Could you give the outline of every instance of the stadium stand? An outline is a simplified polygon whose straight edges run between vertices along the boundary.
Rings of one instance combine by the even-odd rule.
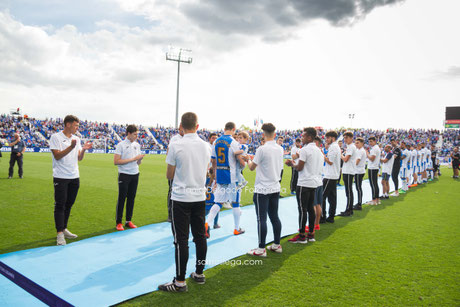
[[[63,119],[59,118],[39,119],[7,115],[0,115],[0,139],[6,147],[12,138],[14,133],[18,132],[25,141],[28,148],[49,148],[48,140],[52,134],[63,129]],[[412,129],[406,130],[398,129],[377,130],[371,129],[353,129],[355,137],[362,137],[366,139],[373,134],[380,143],[388,143],[392,137],[412,143],[426,142],[430,144],[434,144],[440,148],[440,156],[448,156],[452,147],[460,145],[460,133],[459,129],[440,130]],[[97,122],[81,120],[79,133],[81,138],[90,139],[106,139],[107,150],[115,149],[116,144],[125,138],[127,124],[111,124],[104,122]],[[164,150],[168,148],[170,138],[179,132],[175,128],[158,126],[154,127],[145,127],[139,124],[139,136],[138,140],[143,150]],[[283,146],[286,152],[289,152],[296,139],[301,137],[302,130],[281,130],[276,133],[284,137]],[[261,131],[250,130],[251,141],[249,145],[249,153],[254,153],[260,145],[262,135]],[[211,132],[215,132],[219,135],[222,131],[214,131],[202,129],[197,132],[202,139],[207,140]],[[319,138],[325,139],[326,130],[318,127]],[[337,130],[340,135],[347,130],[343,128]]]

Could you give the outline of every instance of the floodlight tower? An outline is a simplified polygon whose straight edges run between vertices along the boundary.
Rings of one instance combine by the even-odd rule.
[[[179,94],[180,72],[180,64],[183,63],[191,64],[192,62],[192,57],[188,55],[191,53],[191,50],[187,49],[180,48],[178,49],[170,47],[169,46],[169,50],[166,54],[166,60],[169,61],[173,61],[177,62],[177,80],[176,103],[176,110],[175,123],[175,127],[177,130],[179,126],[178,123],[179,101]]]
[[[347,114],[349,115],[350,123],[350,128],[352,128],[352,122],[355,116],[354,112],[353,114]]]

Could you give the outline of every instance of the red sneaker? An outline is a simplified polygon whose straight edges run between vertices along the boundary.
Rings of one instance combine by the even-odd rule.
[[[308,243],[308,241],[305,235],[301,235],[299,234],[290,239],[288,239],[288,242],[293,243],[299,243],[304,244]]]
[[[237,229],[239,230],[235,229],[234,228],[234,233],[232,234],[236,235],[239,235],[245,233],[245,230],[241,228]]]
[[[320,225],[319,224],[314,226],[316,227],[313,229],[317,230],[320,230]]]
[[[210,238],[209,230],[208,223],[205,223],[205,234],[206,238]]]
[[[124,229],[123,225],[120,223],[116,225],[116,229],[119,231],[123,231]]]
[[[126,223],[125,226],[129,228],[137,228],[137,226],[130,221]]]

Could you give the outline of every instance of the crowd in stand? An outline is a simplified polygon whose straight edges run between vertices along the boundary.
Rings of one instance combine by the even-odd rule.
[[[39,120],[34,118],[5,115],[0,115],[0,138],[6,146],[15,132],[19,133],[21,137],[26,143],[27,147],[48,147],[50,135],[63,129],[63,120],[59,118]],[[354,136],[366,139],[371,135],[376,137],[378,143],[387,143],[392,138],[396,138],[413,143],[418,143],[424,141],[430,144],[437,144],[442,134],[443,140],[439,153],[441,157],[449,155],[451,148],[460,145],[459,137],[460,131],[452,129],[443,131],[422,129],[398,130],[389,129],[385,130],[363,129],[353,129]],[[105,122],[86,121],[80,121],[79,135],[84,139],[105,139],[105,143],[95,144],[95,149],[104,146],[108,149],[114,149],[116,145],[126,137],[126,129],[128,125],[118,124],[109,124]],[[167,149],[171,138],[178,133],[178,129],[158,126],[147,131],[146,127],[139,126],[139,132],[138,141],[142,149],[153,150]],[[296,140],[301,137],[302,130],[278,130],[276,136],[283,136],[282,146],[287,154],[289,153]],[[251,140],[248,146],[248,152],[254,154],[257,148],[261,145],[262,137],[262,130],[248,130]],[[207,140],[212,131],[220,135],[224,132],[202,129],[196,132],[202,139]],[[316,126],[318,137],[324,141],[326,130]],[[340,136],[344,133],[345,129],[336,130]]]

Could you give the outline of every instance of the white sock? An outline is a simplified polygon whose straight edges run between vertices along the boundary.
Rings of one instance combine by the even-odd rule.
[[[185,281],[181,282],[180,282],[176,280],[175,282],[176,286],[182,287],[186,285]]]
[[[232,209],[234,218],[235,229],[239,230],[239,225],[240,221],[241,211],[240,207],[237,207]]]
[[[208,225],[211,225],[211,222],[212,224],[216,216],[220,210],[220,206],[216,204],[214,204],[211,208],[211,209],[207,217],[206,223],[208,223]]]

